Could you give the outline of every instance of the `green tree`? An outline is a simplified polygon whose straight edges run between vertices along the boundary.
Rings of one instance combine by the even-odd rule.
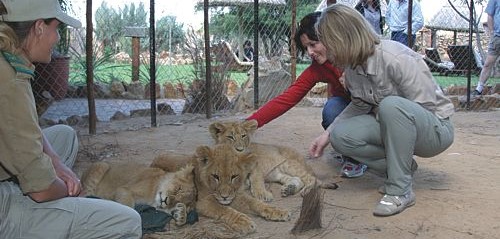
[[[147,27],[147,17],[148,15],[142,2],[137,6],[133,3],[125,5],[123,8],[116,9],[109,7],[104,0],[96,11],[95,16],[96,20],[95,33],[96,39],[103,45],[102,48],[109,53],[116,53],[120,51],[131,53],[131,40],[128,38],[123,38],[125,27]],[[148,46],[143,44],[148,44],[147,40],[143,42],[142,48],[146,50]]]
[[[183,24],[176,22],[176,16],[165,16],[157,21],[156,26],[156,37],[157,51],[162,51],[177,52],[182,44],[185,40],[185,33],[183,29]]]
[[[285,5],[269,5],[263,4],[259,6],[259,21],[258,28],[264,50],[264,52],[259,52],[267,57],[278,56],[282,54],[282,50],[285,45],[289,48],[291,33],[291,8],[292,0],[287,0]],[[210,9],[212,10],[210,25],[210,29],[215,41],[232,39],[237,38],[253,39],[254,14],[252,4],[248,4],[243,6],[220,7]],[[307,14],[314,11],[318,4],[318,0],[297,0],[297,21]]]
[[[119,50],[119,46],[117,44],[120,38],[123,34],[123,30],[124,26],[121,13],[114,9],[108,6],[104,0],[96,11],[95,16],[96,21],[94,33],[97,40],[102,45],[102,49],[105,49],[114,53]]]
[[[125,22],[126,26],[140,27],[144,27],[148,26],[148,14],[146,10],[143,2],[140,2],[138,7],[133,2],[129,5],[125,5],[123,9],[119,9],[122,16],[122,18]]]

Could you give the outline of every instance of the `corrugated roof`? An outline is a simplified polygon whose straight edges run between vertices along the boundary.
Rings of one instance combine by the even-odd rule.
[[[452,31],[467,32],[469,31],[469,22],[463,18],[450,6],[444,6],[428,21],[426,21],[425,27],[431,29]],[[457,6],[456,8],[460,13],[468,18],[470,14],[468,8],[464,6]],[[485,32],[481,23],[479,27],[479,32]]]

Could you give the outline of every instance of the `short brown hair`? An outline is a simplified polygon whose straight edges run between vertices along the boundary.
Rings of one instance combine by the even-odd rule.
[[[379,36],[373,30],[360,13],[351,7],[341,4],[333,4],[325,9],[322,13],[316,25],[320,41],[324,44],[327,50],[327,54],[328,60],[338,66],[344,67],[349,66],[353,67],[364,64],[368,57],[373,54],[376,44],[380,43]]]
[[[304,34],[311,40],[314,41],[319,41],[317,34],[316,35],[315,25],[317,21],[321,14],[321,12],[314,12],[308,14],[302,18],[299,24],[298,29],[294,37],[295,42],[300,56],[303,56],[307,51],[306,47],[302,44],[300,37]]]

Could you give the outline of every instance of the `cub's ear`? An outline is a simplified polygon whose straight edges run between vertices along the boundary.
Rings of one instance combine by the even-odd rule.
[[[211,150],[210,147],[206,146],[199,146],[196,150],[196,154],[195,156],[197,160],[202,164],[200,165],[205,165],[207,164],[211,154]]]
[[[257,120],[253,119],[251,120],[246,120],[241,123],[244,129],[245,128],[248,131],[246,132],[252,133],[258,128],[258,124]]]
[[[217,122],[215,122],[209,125],[209,131],[213,139],[217,139],[220,134],[225,131],[226,128],[225,127],[223,123]]]

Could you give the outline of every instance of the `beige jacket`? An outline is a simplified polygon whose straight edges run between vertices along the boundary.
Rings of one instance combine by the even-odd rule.
[[[386,96],[399,96],[410,100],[419,104],[426,109],[435,114],[438,118],[443,119],[450,117],[454,112],[454,106],[451,101],[444,94],[436,82],[421,55],[406,47],[400,43],[388,40],[381,40],[380,44],[376,46],[374,54],[368,58],[365,65],[354,68],[345,68],[345,78],[346,86],[351,93],[352,101],[336,119],[328,129],[330,132],[337,123],[345,119],[358,115],[372,113],[377,114],[379,104]]]
[[[34,99],[30,82],[31,76],[23,73],[17,73],[0,52],[0,159],[0,181],[8,179],[14,176],[16,177],[23,193],[34,192],[40,191],[46,189],[55,180],[56,176],[50,157],[43,153],[42,136],[41,129],[38,124],[38,118]]]

